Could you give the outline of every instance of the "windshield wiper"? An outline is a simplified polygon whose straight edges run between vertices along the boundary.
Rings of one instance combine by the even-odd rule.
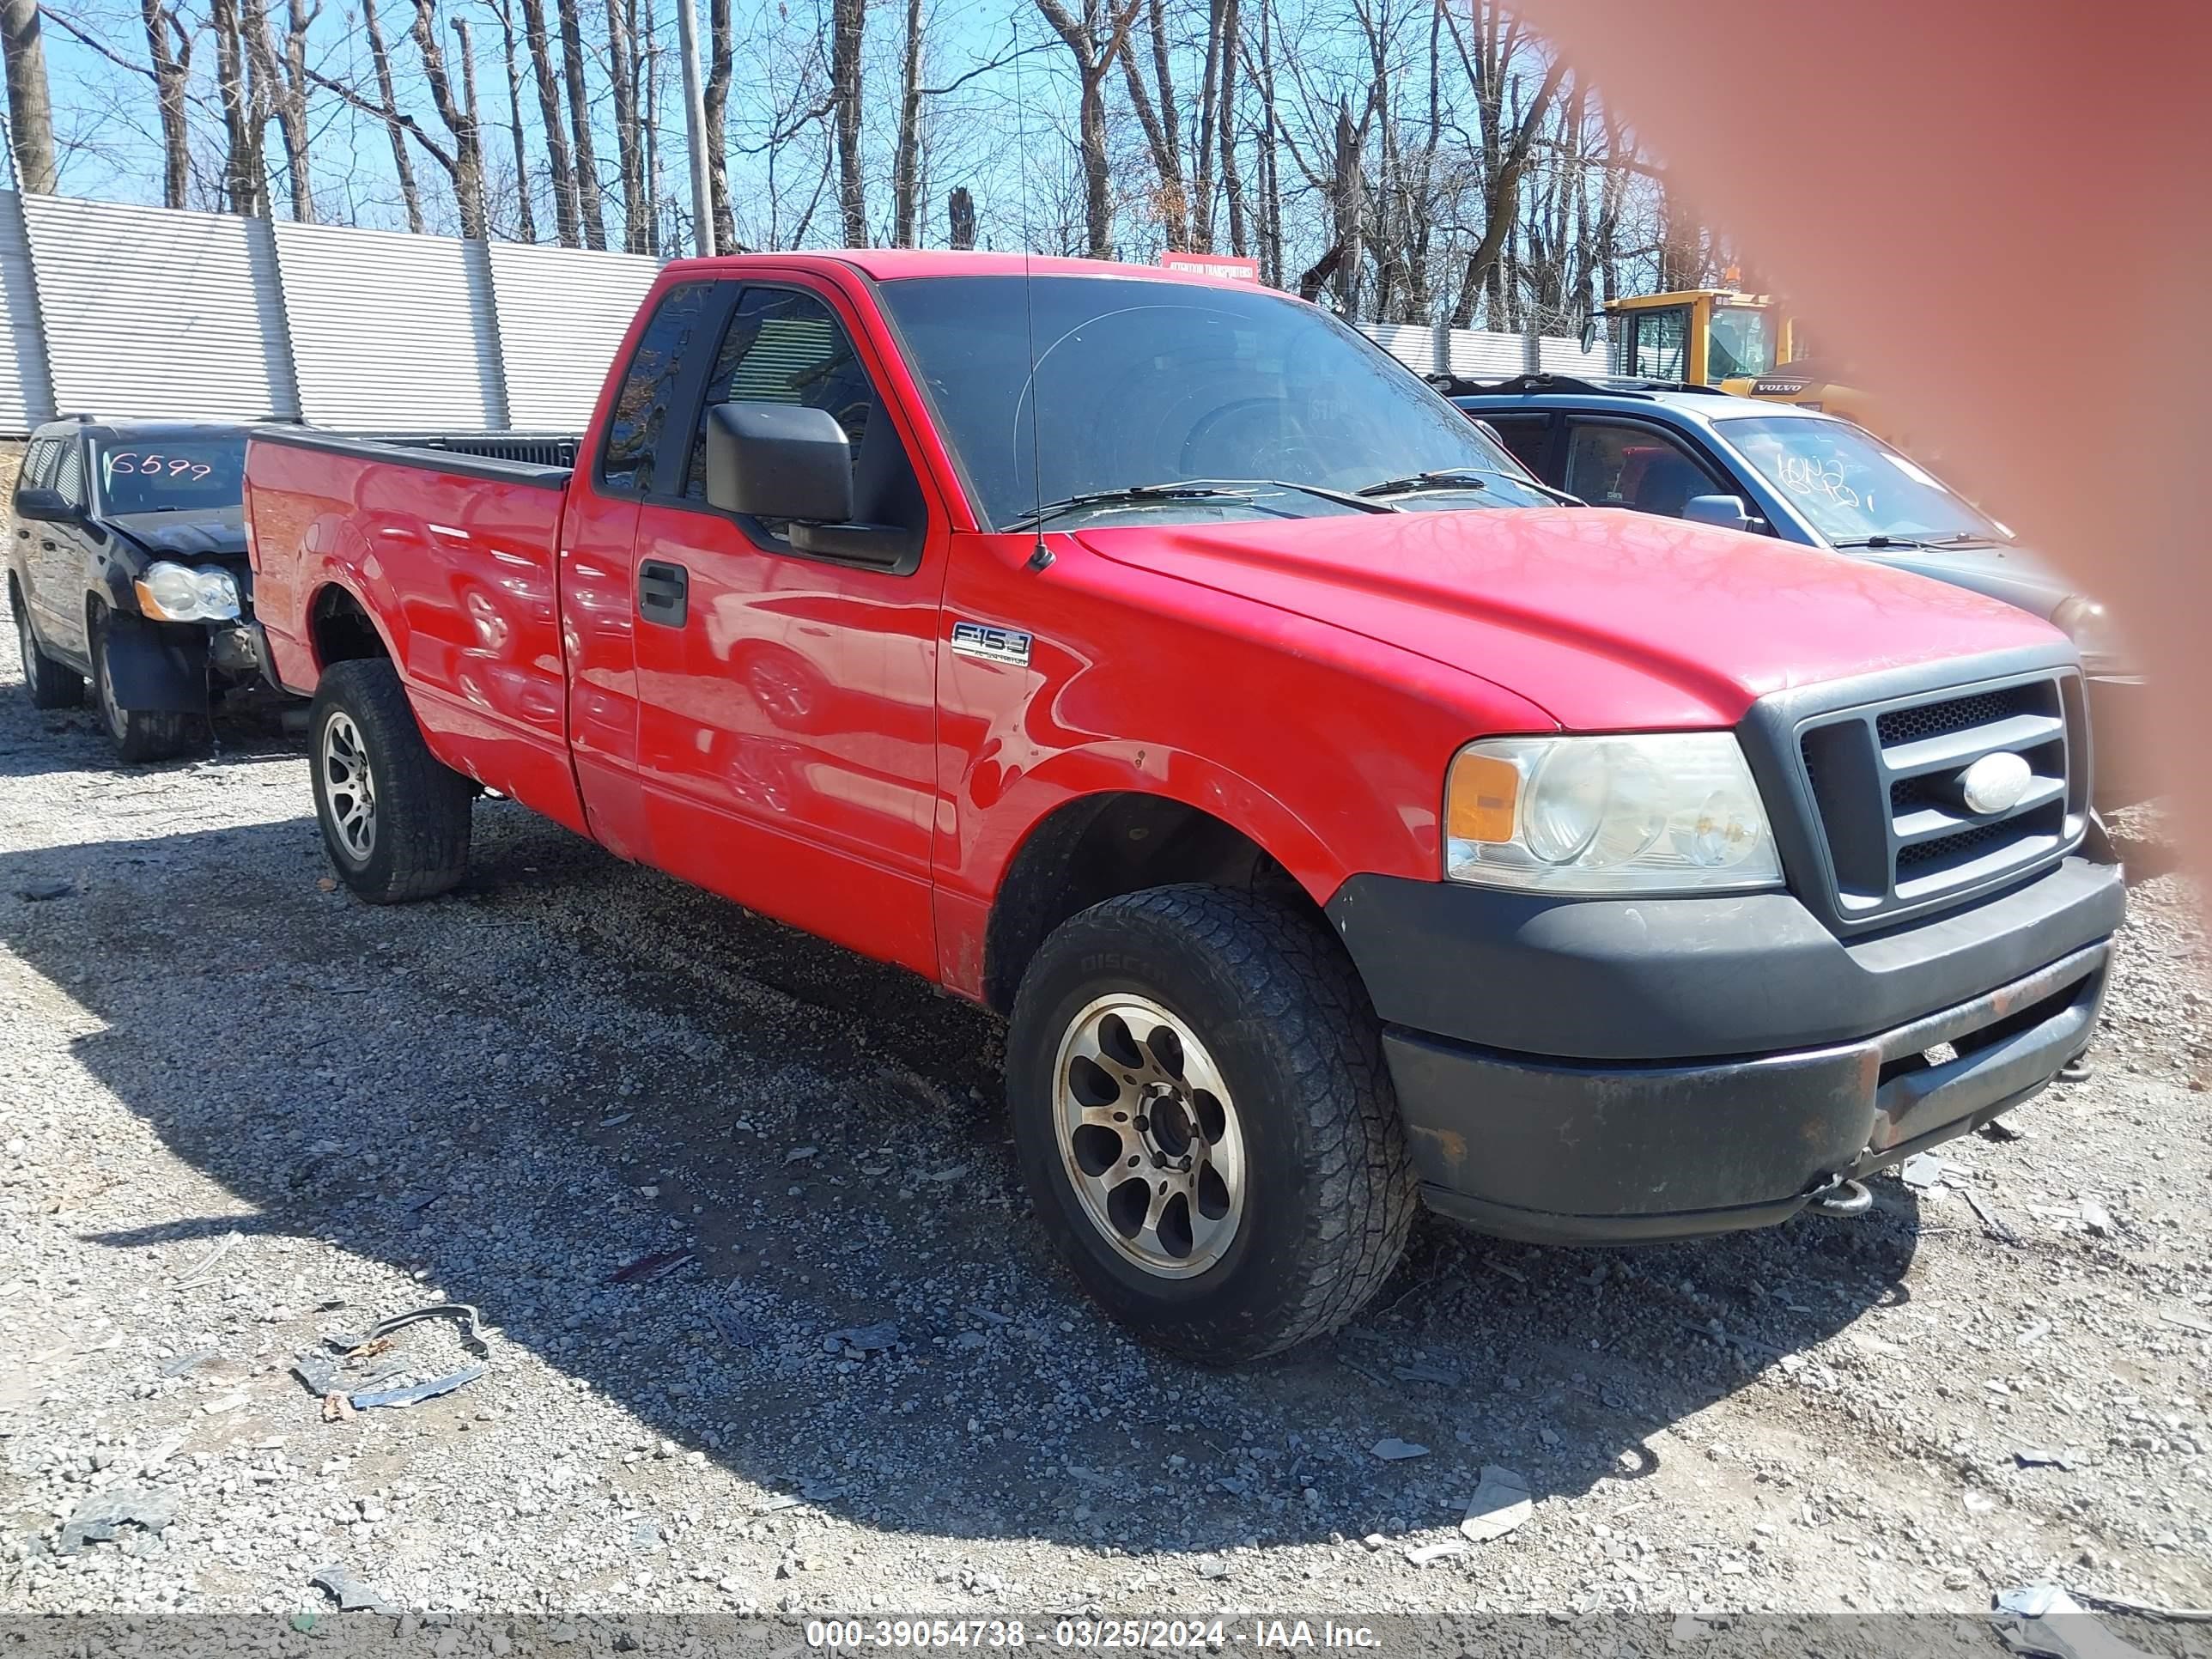
[[[1512,483],[1540,492],[1565,505],[1583,506],[1583,501],[1560,489],[1497,469],[1455,468],[1428,471],[1387,480],[1364,487],[1355,493],[1360,497],[1376,498],[1431,489],[1486,489],[1486,478],[1504,478]]]
[[[1091,507],[1200,499],[1249,499],[1255,492],[1268,489],[1297,491],[1371,513],[1396,511],[1385,504],[1316,485],[1279,480],[1254,479],[1247,480],[1189,480],[1133,486],[1081,494],[1048,503],[1000,527],[1011,532],[1035,527],[1072,511]]]
[[[1895,537],[1884,533],[1877,533],[1865,538],[1832,541],[1831,545],[1837,549],[1864,548],[1877,550],[1896,548],[1932,550],[1933,544],[1914,538]]]

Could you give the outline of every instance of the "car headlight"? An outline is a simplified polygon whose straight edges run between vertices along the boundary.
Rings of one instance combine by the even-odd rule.
[[[2127,654],[2106,608],[2085,596],[2077,594],[2065,599],[2054,612],[2051,620],[2072,639],[2087,667],[2109,670],[2117,667]]]
[[[164,561],[153,562],[134,585],[143,609],[154,620],[174,622],[211,622],[234,620],[241,613],[237,583],[230,573],[216,566],[194,568]]]
[[[1544,892],[1583,893],[1736,890],[1779,885],[1782,877],[1778,854],[1759,793],[1735,735],[1725,732],[1625,736],[1522,737],[1480,740],[1462,750],[1452,762],[1445,793],[1445,874],[1449,879]]]

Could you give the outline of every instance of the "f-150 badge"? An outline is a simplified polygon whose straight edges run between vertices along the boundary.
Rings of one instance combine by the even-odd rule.
[[[1032,637],[1029,633],[969,621],[957,621],[953,627],[951,648],[955,653],[1015,665],[1026,665],[1030,659]]]

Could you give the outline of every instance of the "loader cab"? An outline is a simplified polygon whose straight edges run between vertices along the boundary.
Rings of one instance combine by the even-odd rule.
[[[1624,376],[1692,386],[1711,386],[1747,394],[1750,382],[1791,356],[1790,320],[1770,298],[1725,289],[1680,290],[1614,301],[1605,307],[1614,328],[1619,372]]]

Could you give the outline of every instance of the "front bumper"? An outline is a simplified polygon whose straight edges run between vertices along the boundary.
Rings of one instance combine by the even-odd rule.
[[[1434,1208],[1491,1232],[1542,1243],[1656,1242],[1770,1224],[1796,1213],[1819,1189],[1967,1131],[2038,1091],[2089,1043],[2106,988],[2112,934],[2124,907],[2118,867],[2077,856],[2011,891],[1943,917],[1846,945],[1798,910],[1826,945],[1783,921],[1789,898],[1536,902],[1471,888],[1358,877],[1329,906],[1386,1023],[1384,1044],[1424,1195]],[[1425,894],[1430,904],[1482,926],[1431,933],[1402,974],[1407,927],[1390,925]]]

